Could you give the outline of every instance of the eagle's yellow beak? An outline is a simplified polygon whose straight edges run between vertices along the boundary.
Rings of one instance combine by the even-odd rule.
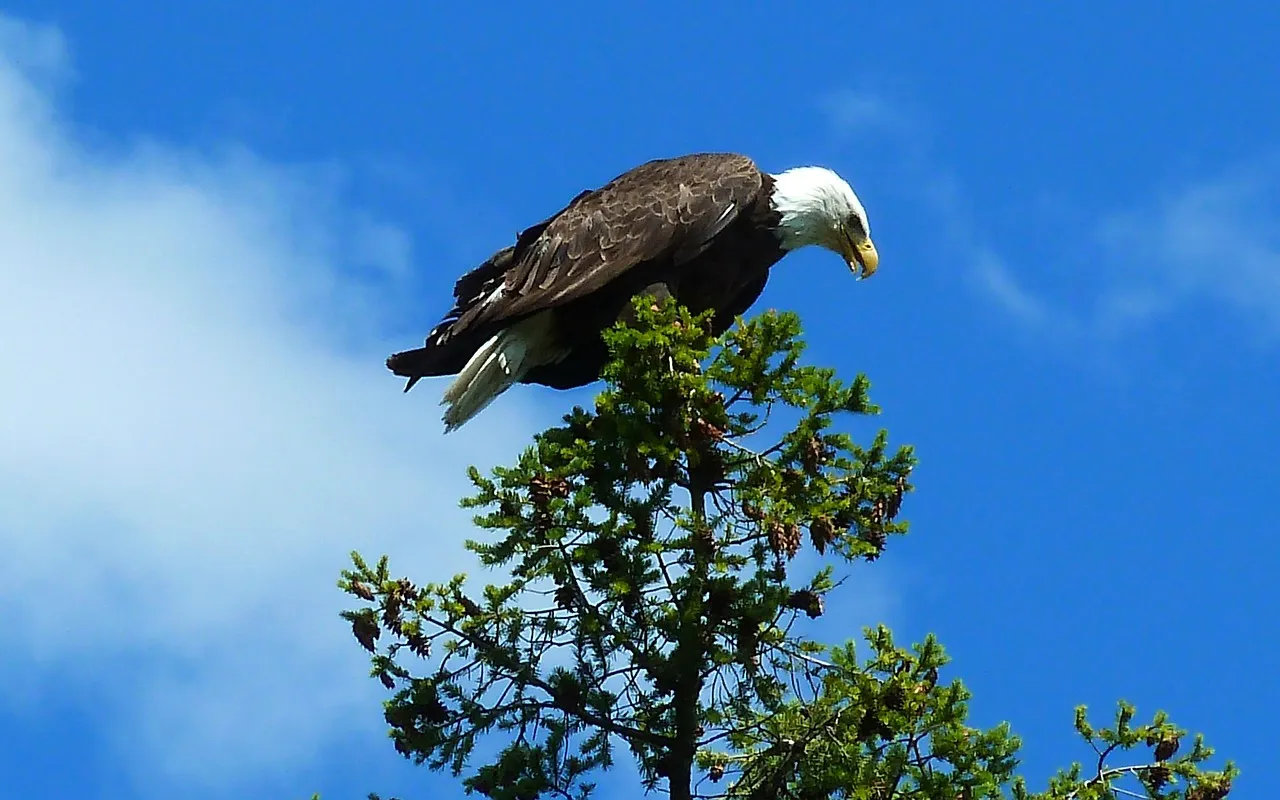
[[[878,267],[878,253],[872,241],[867,237],[855,238],[848,239],[844,249],[844,257],[850,269],[856,273],[860,272],[860,278],[865,279],[875,273]]]

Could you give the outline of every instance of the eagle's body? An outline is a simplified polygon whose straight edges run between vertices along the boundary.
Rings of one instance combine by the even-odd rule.
[[[827,169],[805,167],[776,175],[764,174],[748,157],[731,154],[698,154],[643,163],[598,189],[582,192],[557,214],[519,234],[515,245],[503,248],[455,283],[455,306],[429,334],[423,347],[391,355],[386,364],[396,374],[410,379],[406,391],[421,377],[458,375],[444,395],[446,429],[458,428],[514,383],[534,383],[560,389],[574,388],[596,381],[607,356],[600,334],[630,308],[631,298],[640,293],[671,296],[695,313],[713,309],[715,333],[721,333],[752,305],[764,289],[771,267],[794,248],[817,243],[844,253],[852,269],[856,260],[868,275],[877,267],[864,212],[849,186]],[[840,233],[845,223],[861,230]]]

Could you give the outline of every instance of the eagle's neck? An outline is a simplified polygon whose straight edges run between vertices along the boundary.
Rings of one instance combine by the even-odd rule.
[[[777,231],[783,249],[792,250],[811,245],[822,245],[830,241],[832,233],[841,223],[842,218],[852,211],[852,192],[847,183],[834,172],[822,167],[797,167],[771,176],[774,183],[770,198],[771,209],[779,216]]]

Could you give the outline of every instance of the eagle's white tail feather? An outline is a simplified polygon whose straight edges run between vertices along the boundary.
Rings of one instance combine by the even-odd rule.
[[[550,340],[550,315],[536,315],[500,332],[492,337],[476,351],[443,394],[441,404],[447,406],[444,416],[446,433],[455,430],[481,411],[535,367],[557,360],[564,355]]]

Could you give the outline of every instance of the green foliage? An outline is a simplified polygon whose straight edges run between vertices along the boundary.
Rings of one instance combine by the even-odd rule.
[[[1113,800],[1120,795],[1161,800],[1221,800],[1226,797],[1239,770],[1229,760],[1221,771],[1206,771],[1201,765],[1213,756],[1214,751],[1205,745],[1201,735],[1195,735],[1191,748],[1175,758],[1187,732],[1173,725],[1163,711],[1157,711],[1150,723],[1135,726],[1133,722],[1137,709],[1122,700],[1117,706],[1114,726],[1097,730],[1089,723],[1085,706],[1078,706],[1075,713],[1075,730],[1093,750],[1096,760],[1088,769],[1078,762],[1051,778],[1048,792],[1033,795],[1027,792],[1024,780],[1014,785],[1014,800]],[[1152,755],[1133,764],[1113,766],[1107,762],[1114,754],[1137,751],[1149,747]]]
[[[665,787],[672,797],[1023,798],[1109,797],[1116,780],[1132,777],[1149,797],[1218,800],[1235,772],[1200,773],[1208,751],[1199,744],[1174,762],[1166,751],[1182,735],[1160,716],[1149,726],[1094,732],[1079,717],[1080,732],[1100,755],[1096,775],[1078,766],[1055,777],[1044,795],[1031,795],[1015,775],[1018,741],[1005,725],[983,732],[966,726],[968,693],[960,682],[939,683],[946,655],[932,638],[909,650],[898,648],[885,627],[865,632],[870,654],[859,662],[852,643],[830,649],[804,636],[802,619],[820,616],[840,570],[873,560],[908,526],[898,516],[915,460],[909,448],[891,448],[882,430],[863,446],[835,425],[875,414],[865,376],[845,385],[830,370],[803,365],[799,321],[791,314],[766,313],[715,339],[706,333],[706,321],[677,306],[636,302],[634,320],[606,332],[611,359],[593,412],[578,408],[536,438],[513,466],[469,474],[477,491],[463,502],[487,536],[466,544],[485,567],[500,570],[506,580],[469,595],[464,576],[420,586],[391,574],[386,557],[371,565],[356,553],[340,584],[362,604],[344,613],[358,642],[371,653],[373,674],[391,693],[384,712],[396,750],[419,763],[463,777],[465,789],[499,800],[587,797],[624,746],[638,765],[646,789]],[[1105,758],[1148,741],[1159,757],[1153,765],[1112,769]],[[795,560],[806,544],[816,557]]]

